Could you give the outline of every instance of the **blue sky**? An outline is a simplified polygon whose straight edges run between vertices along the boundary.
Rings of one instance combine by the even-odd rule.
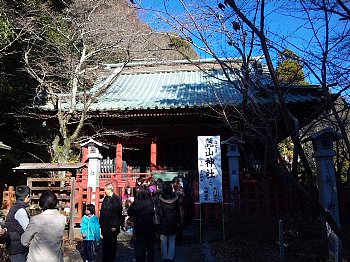
[[[323,12],[315,12],[310,14],[321,20],[313,20],[316,27],[318,39],[314,37],[312,26],[306,23],[307,16],[296,11],[296,6],[293,6],[294,1],[287,1],[277,0],[275,1],[266,1],[268,4],[265,12],[266,16],[266,30],[273,32],[267,34],[272,41],[271,43],[275,41],[274,47],[278,47],[281,50],[285,48],[289,48],[301,56],[311,56],[322,51],[322,45],[319,45],[316,40],[321,40],[324,36],[324,20],[322,17]],[[209,32],[205,32],[208,36],[209,42],[221,58],[224,52],[228,52],[227,56],[234,57],[239,57],[237,53],[229,52],[232,48],[226,44],[228,40],[226,36],[221,36],[218,34],[209,34]],[[160,31],[166,31],[171,29],[165,22],[161,23],[156,19],[157,15],[153,12],[142,16],[141,17],[154,28]],[[177,14],[176,17],[181,17],[183,10],[179,0],[166,0],[165,2],[169,9],[172,15]],[[204,4],[209,4],[216,13],[216,10],[221,17],[228,17],[232,11],[228,6],[223,12],[217,7],[218,3],[224,1],[210,0],[203,0]],[[164,10],[163,0],[139,0],[141,5],[146,8]],[[340,30],[344,30],[344,22],[339,21],[338,17],[332,17],[329,19],[330,23],[331,32],[335,33]],[[308,61],[314,68],[317,74],[319,69],[317,60],[319,56],[315,56]],[[248,5],[256,1],[245,1],[246,6],[241,7],[243,8],[247,7],[246,13],[252,10]],[[261,56],[262,53],[258,45],[254,52],[254,56]],[[203,58],[208,58],[209,56],[197,49],[199,55]],[[185,4],[192,4],[201,0],[194,1],[184,0]],[[277,61],[276,53],[271,49],[274,61]],[[316,77],[312,77],[308,80],[314,83],[317,82]],[[199,45],[199,41],[192,37],[193,41]],[[190,12],[194,14],[199,10],[195,9]],[[218,29],[211,24],[211,29]]]
[[[301,46],[303,41],[302,38],[310,38],[311,30],[301,29],[300,26],[304,23],[300,19],[291,16],[287,16],[281,12],[275,12],[274,9],[278,7],[273,4],[267,6],[269,7],[266,11],[267,17],[266,19],[269,30],[270,29],[277,32],[279,31],[283,32],[283,35],[295,43],[296,45]],[[157,16],[154,12],[151,11],[145,15],[141,16],[144,20],[154,28],[161,31],[170,30],[172,29],[164,23],[160,23],[156,20]],[[163,0],[140,0],[141,5],[152,10],[164,10]],[[164,2],[168,5],[168,6],[172,13],[178,12],[179,16],[182,12],[183,8],[179,0],[168,0]],[[213,9],[219,10],[217,3],[224,1],[208,0],[205,3],[212,3]],[[222,11],[223,15],[231,10],[228,6],[223,13]],[[221,41],[224,42],[227,49],[226,38]],[[194,1],[183,1],[186,3],[196,2]],[[289,47],[293,49],[292,45]],[[275,2],[281,2],[280,0]],[[201,55],[203,53],[199,51]]]

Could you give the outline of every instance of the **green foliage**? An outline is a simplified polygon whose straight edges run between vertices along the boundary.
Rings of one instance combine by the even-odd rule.
[[[289,171],[292,171],[293,158],[294,150],[294,145],[291,138],[289,136],[278,144],[278,148],[281,155],[284,160],[284,163],[286,167]],[[315,164],[313,160],[313,150],[311,146],[310,148],[310,144],[305,143],[307,144],[303,144],[303,148],[308,159],[314,176],[316,176],[316,168]],[[305,176],[304,177],[305,172],[304,168],[299,162],[299,158],[298,161],[297,169],[293,171],[297,172],[296,173],[296,177],[300,183],[306,183]]]
[[[172,46],[178,49],[187,49],[191,48],[191,45],[185,40],[180,37],[176,37],[172,36],[170,37],[170,41],[172,45]]]
[[[194,58],[195,59],[197,58],[197,54],[190,43],[186,40],[179,36],[170,36],[170,47],[171,47],[177,50],[181,53],[190,58]]]
[[[28,9],[26,10],[36,9],[45,1],[35,0],[10,0],[6,1],[8,2],[14,6],[15,8],[20,9]]]
[[[293,157],[293,150],[294,148],[293,143],[290,137],[288,137],[280,143],[278,145],[279,150],[281,154],[284,158],[286,162],[286,163],[290,168],[292,163]]]
[[[0,9],[0,47],[8,45],[12,40],[14,36],[14,34],[11,22],[2,9],[1,11]]]
[[[40,14],[40,20],[39,22],[41,25],[45,30],[45,35],[47,38],[47,42],[49,43],[61,45],[62,44],[66,46],[68,42],[67,38],[62,34],[62,30],[64,32],[68,27],[68,22],[63,19],[58,13],[54,20],[44,12]]]
[[[304,80],[306,79],[305,78],[305,74],[304,72],[302,63],[298,60],[299,57],[292,51],[288,49],[285,50],[279,54],[278,62],[276,71],[279,78],[280,83],[283,85],[308,85],[311,84]]]

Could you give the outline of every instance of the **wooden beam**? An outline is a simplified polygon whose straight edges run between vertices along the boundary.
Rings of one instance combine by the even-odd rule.
[[[70,178],[28,178],[27,181],[36,182],[59,182],[68,181],[66,182],[70,181]]]
[[[33,191],[44,191],[49,190],[47,191],[63,190],[71,190],[71,187],[40,187],[32,186],[31,189]]]

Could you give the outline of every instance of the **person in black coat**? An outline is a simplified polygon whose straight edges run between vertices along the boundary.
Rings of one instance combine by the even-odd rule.
[[[103,238],[102,242],[103,248],[103,262],[115,262],[117,243],[117,236],[120,232],[120,226],[122,226],[122,210],[123,210],[121,201],[119,197],[114,193],[114,189],[112,184],[107,184],[104,189],[106,195],[103,200],[102,205],[100,211],[100,217],[99,221]]]
[[[185,224],[185,198],[184,189],[180,181],[180,178],[176,177],[172,180],[173,190],[174,188],[174,193],[177,195],[180,207],[180,216],[181,220],[176,237],[176,245],[182,246],[183,232],[183,228]]]
[[[155,229],[153,223],[154,208],[154,204],[151,196],[151,192],[147,185],[141,185],[137,193],[136,200],[130,206],[127,212],[129,216],[134,216],[134,233],[136,238],[134,247],[135,253],[136,262],[153,262],[155,257],[154,245],[155,241]]]
[[[16,201],[10,209],[6,217],[5,227],[7,228],[7,232],[9,240],[6,244],[6,251],[9,256],[11,261],[19,262],[23,262],[27,261],[27,257],[29,249],[21,243],[21,236],[27,228],[30,218],[27,209],[29,207],[30,197],[30,188],[26,185],[20,185],[15,188]]]
[[[137,192],[141,186],[144,182],[143,178],[140,176],[136,179],[134,194],[135,199],[137,196]]]
[[[159,197],[159,204],[161,216],[159,228],[160,237],[161,243],[161,249],[162,257],[163,261],[173,261],[175,256],[175,241],[179,226],[181,221],[180,216],[180,207],[178,197],[173,191],[173,188],[171,182],[165,182],[163,186],[161,195]]]

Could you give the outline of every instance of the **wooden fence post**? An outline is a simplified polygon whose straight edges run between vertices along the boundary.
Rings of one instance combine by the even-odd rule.
[[[75,187],[76,189],[75,179],[73,176],[71,179],[71,190],[70,201],[71,205],[70,209],[71,209],[70,215],[69,232],[69,240],[73,240],[74,238],[74,234],[75,216],[75,194],[76,196]]]
[[[98,216],[100,216],[99,212],[100,208],[100,187],[97,187],[95,193],[95,199],[96,203],[95,210],[97,215],[98,213]]]
[[[79,201],[76,203],[78,204],[77,207],[77,218],[80,219],[82,218],[84,214],[83,213],[83,188],[81,187],[79,187],[78,192],[79,190],[78,197]],[[76,188],[75,189],[76,191]]]
[[[90,204],[92,199],[92,189],[93,188],[89,187],[87,189],[87,199],[86,204]],[[96,200],[97,201],[96,198],[96,191],[95,193],[95,202]],[[97,202],[96,203],[96,207],[97,206]]]

